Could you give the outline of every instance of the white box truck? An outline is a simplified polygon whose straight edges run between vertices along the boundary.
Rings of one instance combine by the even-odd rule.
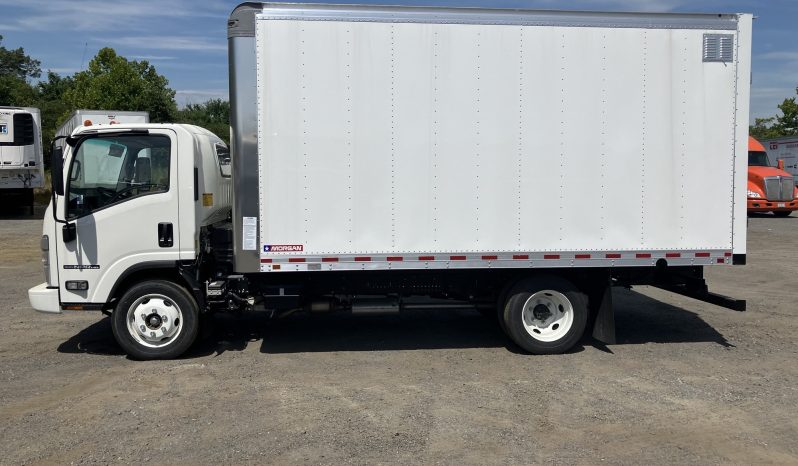
[[[525,351],[538,354],[567,352],[587,331],[608,344],[615,340],[610,286],[649,284],[742,311],[746,303],[708,292],[703,268],[746,262],[746,175],[752,15],[641,14],[248,3],[236,8],[229,21],[232,152],[211,133],[186,125],[128,125],[76,131],[55,158],[55,200],[45,220],[42,247],[47,282],[29,291],[32,306],[39,311],[98,310],[111,315],[116,340],[134,359],[170,358],[183,353],[195,338],[200,314],[243,310],[266,311],[274,315],[298,311],[392,312],[445,299],[496,315],[507,335]],[[89,163],[113,166],[112,180],[88,179]]]
[[[761,141],[766,149],[771,166],[777,166],[792,175],[796,186],[798,186],[798,136],[792,136]]]
[[[45,183],[41,131],[41,121],[40,110],[36,108],[10,107],[0,107],[0,202],[3,208],[28,207],[33,215],[34,199],[34,189],[43,187]]]
[[[56,144],[63,147],[63,142],[67,137],[71,136],[74,131],[81,126],[117,125],[122,123],[137,124],[149,123],[149,112],[145,111],[127,111],[105,110],[93,110],[81,109],[73,112],[55,133]]]

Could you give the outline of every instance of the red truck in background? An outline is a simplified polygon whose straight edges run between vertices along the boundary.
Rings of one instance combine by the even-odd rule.
[[[787,217],[794,211],[798,210],[798,189],[791,174],[783,170],[783,162],[779,160],[779,168],[770,165],[765,147],[753,137],[749,137],[749,154],[747,206],[748,213],[761,213],[770,212],[779,217]]]

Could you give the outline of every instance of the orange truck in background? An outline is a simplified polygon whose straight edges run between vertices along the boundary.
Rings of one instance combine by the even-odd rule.
[[[791,174],[783,170],[783,162],[779,160],[779,168],[770,165],[766,151],[763,145],[753,137],[749,137],[749,154],[747,206],[748,213],[761,213],[770,212],[779,217],[787,217],[794,211],[798,211],[798,189]]]

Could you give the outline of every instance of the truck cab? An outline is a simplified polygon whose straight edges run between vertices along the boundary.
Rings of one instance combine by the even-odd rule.
[[[749,137],[749,149],[747,207],[748,213],[765,213],[770,212],[779,217],[787,217],[794,211],[798,210],[798,190],[795,186],[793,175],[780,168],[771,166],[764,146],[753,137]]]
[[[64,167],[53,171],[54,197],[45,215],[41,245],[45,282],[28,292],[34,310],[50,313],[59,313],[65,310],[88,310],[109,311],[127,290],[129,283],[140,282],[141,277],[160,278],[190,267],[199,257],[200,232],[203,226],[228,219],[231,203],[229,152],[223,141],[209,131],[190,125],[168,124],[130,124],[125,125],[78,127],[66,141],[63,152],[60,146],[54,145],[53,167]],[[157,341],[177,336],[182,327],[179,317],[168,312],[161,314],[176,317],[167,325],[142,324],[146,330],[137,333],[145,344],[151,340],[150,333],[159,332]],[[160,298],[161,306],[173,312],[176,300]],[[155,304],[163,293],[151,293],[149,300]]]

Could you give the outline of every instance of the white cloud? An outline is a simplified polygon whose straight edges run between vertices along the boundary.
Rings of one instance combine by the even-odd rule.
[[[146,28],[150,21],[156,20],[205,17],[210,18],[225,17],[232,9],[229,2],[218,0],[204,0],[200,3],[187,0],[171,0],[167,2],[160,0],[120,0],[112,2],[101,0],[84,0],[77,2],[70,0],[27,0],[23,2],[16,0],[0,0],[0,8],[7,10],[13,8],[24,12],[3,26],[9,30],[44,31],[62,30],[79,31],[110,31],[138,29]]]
[[[757,58],[768,60],[793,61],[798,61],[798,51],[775,51],[759,55]]]
[[[223,40],[217,40],[207,37],[195,37],[174,35],[172,36],[134,36],[103,38],[94,39],[93,42],[99,44],[127,47],[131,49],[150,50],[170,50],[227,52],[227,43]]]
[[[143,61],[145,60],[150,62],[155,61],[170,61],[177,60],[177,57],[173,56],[144,55],[129,55],[125,57],[130,60]]]

